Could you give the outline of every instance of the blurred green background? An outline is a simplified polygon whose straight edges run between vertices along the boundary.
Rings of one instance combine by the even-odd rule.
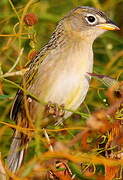
[[[28,55],[30,51],[34,50],[38,50],[46,44],[48,40],[55,28],[58,21],[70,10],[78,6],[90,6],[98,8],[106,12],[111,19],[122,29],[117,32],[107,32],[96,40],[93,47],[94,51],[94,72],[100,74],[104,74],[110,76],[119,80],[123,80],[123,0],[36,0],[38,1],[30,0],[1,0],[0,3],[0,69],[0,77],[3,74],[8,72],[13,66],[17,59],[23,47],[23,53],[20,58],[19,62],[14,68],[12,72],[18,71],[23,69],[24,65],[29,61]],[[108,102],[106,102],[106,98],[105,94],[106,88],[101,82],[95,79],[92,79],[89,91],[85,101],[79,110],[84,113],[88,114],[99,108],[106,107],[108,106]],[[0,121],[13,123],[9,118],[9,114],[12,103],[17,90],[17,87],[10,83],[8,83],[2,79],[0,79]],[[10,143],[11,138],[12,130],[6,126],[5,126],[0,123],[0,151],[2,152],[2,156],[6,157]],[[38,23],[30,27],[25,25],[21,18],[28,13],[34,13],[38,18]],[[21,80],[21,76],[14,75],[6,78],[18,84],[19,84]],[[85,119],[78,117],[79,121],[74,121],[74,125],[80,125],[84,123]],[[11,36],[16,33],[31,33],[32,35]],[[73,126],[73,121],[71,119],[66,122],[66,126]],[[21,22],[21,27],[19,24],[19,19]],[[2,35],[11,35],[4,37]],[[61,140],[65,138],[60,136]]]

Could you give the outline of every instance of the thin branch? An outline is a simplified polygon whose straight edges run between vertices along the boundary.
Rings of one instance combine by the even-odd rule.
[[[18,18],[19,22],[20,20],[20,18],[16,10],[16,9],[13,4],[11,0],[9,0],[9,2],[13,10]]]
[[[54,151],[52,146],[48,135],[46,129],[42,129],[44,130],[44,134],[46,138],[47,142],[49,146],[49,149],[52,153]]]
[[[23,47],[20,51],[19,55],[13,66],[12,66],[8,72],[9,74],[12,70],[13,72],[14,67],[15,68],[19,61],[23,53],[24,48]]]
[[[8,72],[0,76],[0,78],[4,78],[14,76],[23,76],[27,70],[28,69],[22,69],[22,70],[14,72]]]

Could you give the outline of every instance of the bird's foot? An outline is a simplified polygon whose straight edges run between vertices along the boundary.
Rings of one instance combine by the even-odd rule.
[[[48,116],[52,116],[54,118],[58,118],[63,117],[65,113],[64,109],[64,105],[62,104],[63,105],[59,105],[56,103],[48,102],[48,103],[45,108],[46,115]]]

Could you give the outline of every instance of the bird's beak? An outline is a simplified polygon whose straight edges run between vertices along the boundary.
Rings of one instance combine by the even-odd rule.
[[[111,21],[109,22],[96,25],[98,27],[105,30],[116,30],[114,31],[119,30],[121,29]]]

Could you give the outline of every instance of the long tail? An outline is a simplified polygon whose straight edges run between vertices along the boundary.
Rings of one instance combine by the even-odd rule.
[[[7,165],[10,170],[15,173],[20,167],[23,161],[25,153],[26,150],[28,145],[29,139],[28,135],[24,134],[21,132],[16,130],[14,136],[10,149],[9,154],[7,158]]]

